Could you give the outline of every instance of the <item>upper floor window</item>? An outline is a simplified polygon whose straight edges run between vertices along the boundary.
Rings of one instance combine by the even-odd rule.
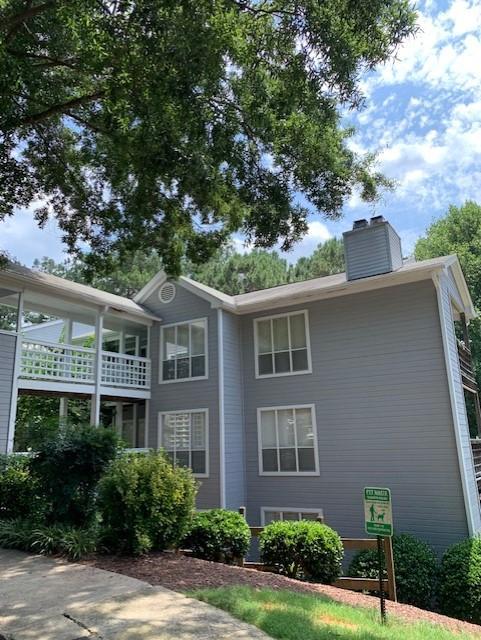
[[[272,407],[258,409],[259,461],[259,471],[261,475],[291,475],[295,474],[318,475],[319,470],[314,405],[300,405],[288,407]]]
[[[208,476],[208,411],[204,409],[187,411],[163,413],[159,415],[160,443],[175,465],[190,467],[195,475]]]
[[[205,318],[163,327],[161,331],[161,348],[162,352],[161,363],[161,380],[164,382],[204,378],[207,378],[207,321]]]
[[[311,372],[311,362],[308,327],[308,314],[306,310],[263,318],[254,320],[256,359],[256,377],[266,377],[280,375],[290,375]]]

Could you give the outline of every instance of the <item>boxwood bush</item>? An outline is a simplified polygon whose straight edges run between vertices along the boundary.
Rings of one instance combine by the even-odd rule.
[[[184,542],[185,546],[192,550],[194,556],[203,559],[230,564],[245,556],[249,548],[250,542],[250,530],[245,520],[239,513],[222,509],[213,509],[208,511],[196,513],[190,531]]]
[[[114,460],[99,483],[98,507],[102,521],[102,544],[108,551],[129,554],[140,554],[152,550],[162,550],[178,545],[185,535],[192,521],[196,488],[196,483],[190,470],[182,467],[174,468],[164,453],[160,451],[152,451],[146,454],[132,453],[123,455]]]
[[[266,526],[260,536],[260,554],[262,562],[279,572],[290,577],[307,579],[327,584],[331,583],[340,576],[343,553],[343,547],[339,535],[327,525],[311,521],[277,521]]]
[[[443,556],[440,569],[438,592],[438,601],[441,612],[447,615],[469,621],[481,625],[481,536],[473,538],[465,540],[450,547]]]
[[[437,574],[437,561],[433,550],[423,541],[410,534],[399,534],[392,537],[396,583],[398,600],[403,603],[410,604],[422,608],[429,608],[432,603],[435,590]],[[378,578],[378,556],[376,550],[365,550],[357,553],[351,562],[348,571],[349,577],[359,577]],[[386,573],[384,568],[384,577]]]

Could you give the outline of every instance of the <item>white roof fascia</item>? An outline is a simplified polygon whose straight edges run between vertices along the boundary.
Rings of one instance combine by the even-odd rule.
[[[100,309],[129,320],[133,322],[149,325],[160,319],[153,314],[133,304],[131,300],[85,285],[81,285],[72,281],[38,272],[38,274],[45,276],[45,281],[39,281],[29,275],[29,269],[25,268],[21,272],[8,269],[0,270],[0,280],[12,282],[25,292],[29,290],[54,296],[55,295],[64,300],[84,304],[97,311]]]
[[[156,288],[162,284],[167,280],[167,274],[163,271],[159,271],[138,293],[134,296],[133,301],[140,304],[144,301],[154,292]]]
[[[464,306],[464,312],[468,320],[471,320],[477,317],[477,313],[468,287],[458,258],[455,254],[447,257],[446,268],[451,268],[451,270]]]
[[[432,274],[444,269],[447,263],[445,258],[411,264],[393,272],[351,281],[344,280],[327,287],[314,288],[308,292],[292,290],[291,295],[282,294],[277,297],[272,297],[267,300],[261,299],[250,304],[242,301],[243,294],[234,298],[236,305],[236,313],[245,314],[282,307],[304,304],[308,302],[364,292],[431,278]]]

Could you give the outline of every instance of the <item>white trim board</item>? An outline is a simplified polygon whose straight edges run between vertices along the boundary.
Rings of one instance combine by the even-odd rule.
[[[219,454],[220,458],[219,477],[220,507],[225,509],[226,503],[226,476],[225,443],[225,412],[224,389],[224,348],[223,339],[224,335],[223,328],[223,310],[218,307],[217,314],[218,355],[219,412]]]
[[[454,320],[452,316],[452,297],[449,291],[447,270],[439,277],[434,277],[433,279],[436,290],[441,331],[446,368],[458,460],[469,535],[472,536],[481,531],[481,511],[473,463],[471,447],[469,437],[469,431],[462,387],[459,361],[455,339]],[[470,453],[470,457],[465,453],[468,449]],[[455,355],[451,352],[455,348]]]

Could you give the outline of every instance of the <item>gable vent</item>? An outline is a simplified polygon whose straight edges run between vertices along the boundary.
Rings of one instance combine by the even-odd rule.
[[[160,287],[159,292],[159,298],[162,303],[166,304],[171,302],[175,297],[176,293],[176,289],[174,284],[170,282],[166,282]]]

